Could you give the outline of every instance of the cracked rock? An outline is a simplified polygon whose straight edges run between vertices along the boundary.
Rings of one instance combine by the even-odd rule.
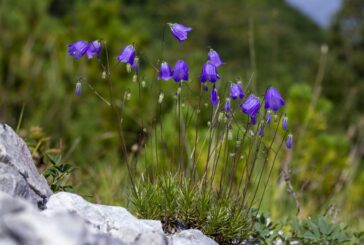
[[[38,173],[28,148],[24,141],[12,130],[12,128],[5,124],[0,124],[0,191],[8,193],[12,196],[20,197],[27,200],[39,208],[43,209],[48,198],[52,193],[44,177]]]

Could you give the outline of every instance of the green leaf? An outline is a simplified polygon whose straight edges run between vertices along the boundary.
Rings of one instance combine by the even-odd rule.
[[[331,230],[330,228],[331,228],[329,224],[326,223],[324,219],[320,217],[318,220],[318,224],[320,232],[325,235],[329,235]]]
[[[306,231],[303,235],[304,238],[310,240],[315,240],[317,237],[312,232],[308,231]]]

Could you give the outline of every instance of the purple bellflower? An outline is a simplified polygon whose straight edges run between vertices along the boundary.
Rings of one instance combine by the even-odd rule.
[[[274,112],[278,111],[278,110],[281,106],[285,106],[285,102],[278,90],[277,90],[273,87],[269,87],[266,92],[265,95],[265,109],[270,109],[274,111]]]
[[[286,131],[288,128],[288,117],[285,115],[282,121],[282,129]]]
[[[188,33],[188,32],[192,30],[192,28],[190,27],[185,26],[181,24],[175,23],[168,23],[168,24],[170,28],[172,33],[179,42],[182,42],[187,39]]]
[[[178,60],[175,65],[174,68],[173,73],[173,77],[176,82],[180,82],[181,80],[188,81],[189,77],[189,70],[188,66],[186,62],[182,60]]]
[[[211,102],[212,106],[217,106],[219,101],[218,93],[216,88],[213,88],[211,92]]]
[[[131,65],[131,67],[134,63],[135,53],[135,49],[133,45],[129,45],[125,47],[117,57],[118,61],[123,63],[127,63]]]
[[[212,63],[208,62],[206,63],[205,63],[202,69],[201,75],[200,78],[200,82],[205,83],[203,82],[209,81],[213,83],[214,83],[221,78],[220,77],[215,66]]]
[[[95,56],[96,55],[98,59],[100,57],[101,49],[101,43],[97,40],[90,42],[87,49],[87,53],[88,59],[92,59],[94,55]]]
[[[158,80],[166,80],[166,81],[170,79],[172,77],[173,73],[170,66],[169,66],[167,62],[162,62],[160,68],[159,73]]]
[[[230,97],[235,100],[236,99],[242,99],[244,97],[244,93],[242,88],[240,84],[238,84],[232,83],[230,87]]]
[[[289,149],[291,149],[293,145],[293,135],[292,134],[288,134],[286,142],[286,147]]]
[[[79,41],[78,41],[69,45],[68,46],[68,53],[71,57],[72,56],[78,60],[79,59],[86,53],[88,49],[88,45],[87,42],[81,40]]]
[[[219,55],[215,50],[211,49],[210,50],[208,54],[208,59],[211,63],[217,67],[218,67],[223,64],[224,64],[221,60]]]
[[[239,106],[242,108],[242,112],[248,115],[253,118],[256,118],[257,113],[258,114],[260,107],[260,102],[259,98],[255,97],[254,95],[250,95],[244,103]]]
[[[225,104],[224,108],[225,112],[231,112],[231,105],[230,98],[227,98]]]

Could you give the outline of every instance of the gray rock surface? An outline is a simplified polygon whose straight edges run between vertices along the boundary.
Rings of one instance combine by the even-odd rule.
[[[3,245],[74,245],[126,245],[123,242],[104,233],[89,229],[83,220],[75,214],[69,213],[58,213],[51,217],[45,216],[37,209],[29,203],[18,198],[12,197],[6,193],[0,192],[0,244]]]
[[[210,238],[204,235],[201,231],[192,229],[182,231],[172,235],[166,235],[163,231],[161,222],[154,220],[144,220],[136,218],[128,212],[125,208],[94,204],[87,202],[81,197],[75,194],[65,192],[61,192],[51,196],[47,204],[47,209],[41,212],[47,216],[52,216],[56,213],[61,212],[69,212],[74,213],[86,221],[87,224],[92,228],[109,234],[116,238],[117,238],[126,243],[136,244],[167,245],[216,245],[217,243]]]
[[[203,234],[200,230],[192,229],[187,229],[189,230],[184,230],[171,236],[171,243],[174,245],[195,245],[199,244],[210,245],[214,245],[218,244],[215,241],[208,237]]]
[[[125,242],[134,242],[142,234],[147,234],[151,240],[155,238],[158,240],[159,235],[163,234],[162,226],[160,221],[154,221],[154,222],[139,220],[129,213],[126,208],[94,204],[88,202],[78,195],[65,192],[60,192],[51,196],[46,205],[47,209],[42,212],[46,215],[51,216],[59,212],[71,212],[76,214],[80,217],[85,220],[87,224],[93,228],[112,235],[113,236],[120,239]]]
[[[48,198],[52,193],[44,177],[38,173],[28,148],[25,143],[12,129],[12,128],[5,124],[0,124],[0,191],[8,193],[12,196],[16,196],[24,198],[40,208],[43,209]]]

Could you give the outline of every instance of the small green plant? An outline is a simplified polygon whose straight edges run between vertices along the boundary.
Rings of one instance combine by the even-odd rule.
[[[324,216],[320,216],[313,218],[305,219],[300,221],[294,216],[290,221],[272,222],[266,215],[262,214],[256,220],[250,242],[257,244],[349,244],[361,244],[360,242],[363,237],[363,233],[358,233],[350,234],[342,224],[336,224],[328,220],[328,218]]]
[[[47,179],[52,191],[56,192],[63,191],[72,191],[72,186],[65,184],[68,177],[73,173],[76,168],[69,164],[62,162],[61,155],[62,151],[61,147],[52,147],[51,137],[47,136],[44,132],[42,128],[38,127],[32,127],[28,130],[23,129],[19,130],[19,135],[23,137],[31,153],[33,159],[38,169],[44,176]],[[20,127],[20,119],[17,127]]]
[[[292,224],[293,232],[292,236],[291,241],[295,240],[299,240],[304,244],[344,244],[351,241],[351,237],[346,230],[346,227],[344,227],[340,224],[336,224],[329,222],[324,216],[319,216],[314,218],[304,220],[300,222],[295,218],[293,219]]]
[[[54,146],[50,136],[47,135],[41,127],[33,126],[28,129],[24,129],[18,130],[19,134],[25,141],[31,153],[33,159],[37,168],[41,171],[45,170],[49,164],[49,161],[47,156],[48,154],[55,155],[59,155],[62,151],[61,147]]]
[[[241,240],[242,237],[247,237],[250,224],[250,220],[246,214],[246,210],[241,208],[229,199],[218,197],[218,194],[208,189],[203,189],[203,185],[202,181],[198,186],[191,186],[187,180],[178,181],[178,176],[171,175],[151,182],[143,180],[137,183],[136,193],[131,197],[129,208],[139,217],[154,219],[161,219],[165,232],[170,233],[189,228],[197,228],[213,238],[221,244],[230,244],[234,241]]]
[[[55,192],[64,191],[71,191],[73,190],[71,185],[66,185],[65,183],[68,176],[71,175],[76,168],[69,164],[63,163],[62,163],[61,159],[62,161],[61,155],[53,156],[49,154],[46,155],[51,165],[45,170],[43,174],[48,180],[50,184],[51,189]]]
[[[254,225],[250,242],[253,242],[259,244],[271,244],[278,239],[285,240],[281,231],[279,233],[278,228],[280,227],[278,223],[276,223],[272,222],[268,215],[267,215],[263,213],[259,215],[255,215],[257,210],[252,210],[252,219],[254,219]]]

